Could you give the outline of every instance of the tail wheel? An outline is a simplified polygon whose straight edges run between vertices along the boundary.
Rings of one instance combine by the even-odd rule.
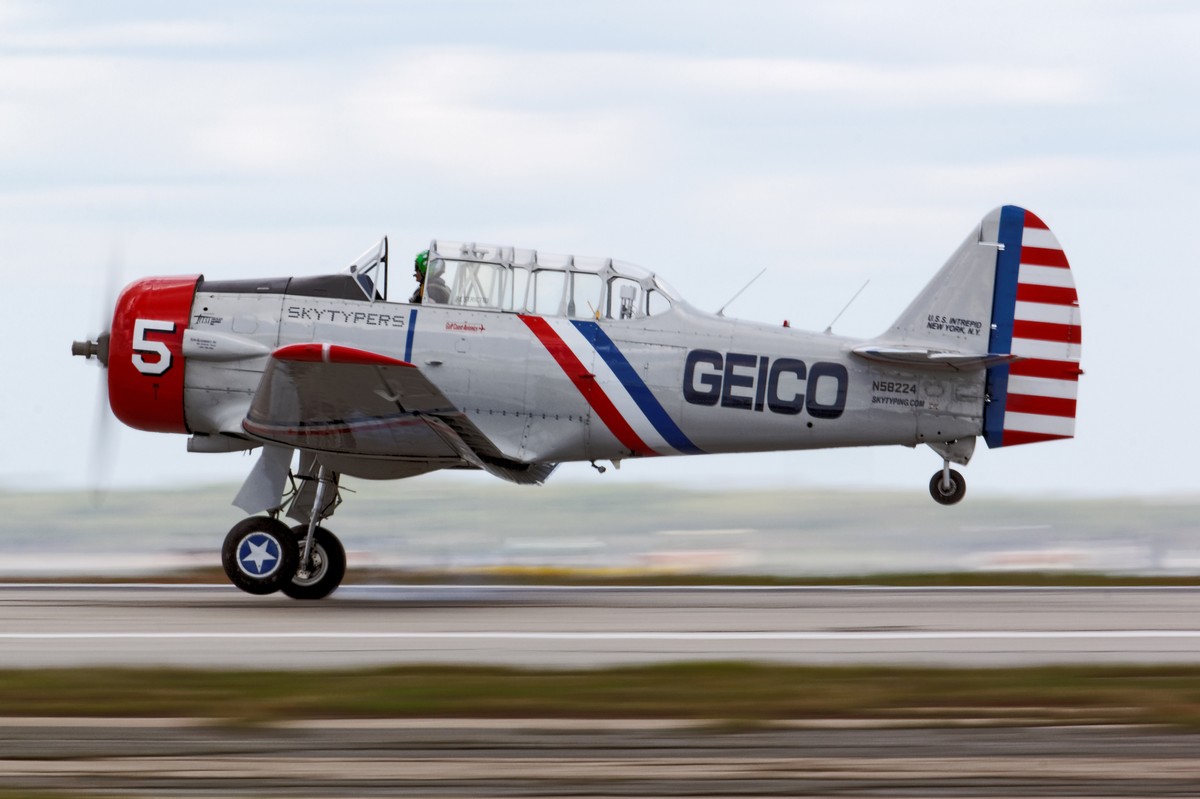
[[[946,472],[942,470],[935,472],[930,481],[929,487],[930,493],[934,500],[943,505],[952,505],[961,501],[965,494],[966,488],[965,478],[958,471],[951,469]]]
[[[276,592],[295,575],[299,559],[292,533],[284,522],[267,517],[250,517],[236,524],[227,534],[222,549],[222,564],[226,575],[235,586],[249,594],[262,595]]]
[[[324,527],[319,526],[315,529],[308,571],[295,571],[293,578],[279,586],[282,592],[293,599],[312,600],[324,598],[337,589],[344,578],[346,567],[346,557],[343,545],[333,533]],[[290,530],[289,537],[298,563],[303,552],[307,529],[307,525],[297,525]]]

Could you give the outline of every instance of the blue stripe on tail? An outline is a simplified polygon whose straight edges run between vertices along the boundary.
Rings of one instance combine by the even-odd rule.
[[[988,353],[1007,354],[1011,352],[1014,325],[1015,307],[1025,216],[1025,209],[1007,204],[1002,208],[998,238],[1005,248],[997,253],[989,346]],[[987,369],[987,395],[991,401],[985,407],[984,424],[984,438],[990,448],[1002,446],[1004,420],[1008,389],[1009,366],[1005,364]]]

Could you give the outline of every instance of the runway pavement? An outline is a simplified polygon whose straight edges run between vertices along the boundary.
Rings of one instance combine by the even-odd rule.
[[[1200,782],[1200,737],[1193,733],[1091,728],[991,729],[795,729],[780,727],[736,731],[706,730],[683,725],[600,725],[598,730],[546,722],[490,724],[479,721],[388,724],[317,722],[254,728],[224,728],[193,724],[92,721],[25,722],[0,719],[0,785],[10,791],[66,791],[68,796],[237,797],[521,797],[758,796],[1101,797],[1195,796]]]
[[[1200,588],[1069,589],[971,588],[954,589],[852,588],[606,588],[502,586],[346,586],[328,600],[305,604],[280,596],[252,597],[227,586],[98,585],[0,585],[0,668],[100,665],[278,668],[347,667],[407,663],[455,663],[574,667],[674,661],[739,659],[812,664],[855,663],[989,666],[1058,663],[1200,663]]]

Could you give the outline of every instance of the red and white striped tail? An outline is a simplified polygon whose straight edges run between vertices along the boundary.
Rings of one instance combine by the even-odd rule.
[[[997,254],[990,352],[1018,355],[1022,360],[989,369],[987,379],[989,403],[985,411],[984,435],[989,447],[1006,446],[1074,437],[1081,344],[1081,324],[1078,298],[1068,260],[1056,237],[1037,215],[1016,206],[1001,207],[998,238],[1003,247]]]

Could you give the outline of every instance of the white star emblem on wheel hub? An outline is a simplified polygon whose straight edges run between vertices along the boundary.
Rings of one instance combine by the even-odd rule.
[[[278,553],[278,543],[272,537],[259,533],[243,539],[238,551],[238,562],[242,571],[254,577],[264,577],[269,575],[277,568],[279,560]],[[264,568],[269,561],[270,565]]]

